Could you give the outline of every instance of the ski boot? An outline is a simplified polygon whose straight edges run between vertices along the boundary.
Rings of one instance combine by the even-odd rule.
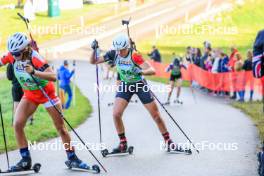
[[[181,104],[182,106],[183,102],[178,99],[177,99],[173,101],[175,102],[173,103],[177,104]]]
[[[92,168],[85,163],[76,156],[75,156],[71,159],[66,161],[65,163],[67,167],[71,170],[76,170],[87,171],[93,173],[100,173],[100,169],[98,165],[93,165]]]
[[[119,143],[118,147],[115,148],[111,151],[113,152],[108,153],[110,152],[106,149],[102,151],[102,153],[103,157],[112,156],[119,156],[131,154],[130,155],[133,153],[134,148],[133,146],[129,146],[128,148],[127,143],[128,142],[120,142],[120,145]]]
[[[26,157],[28,158],[22,158],[16,165],[11,167],[10,170],[12,172],[28,171],[31,170],[32,165],[32,161],[30,157]]]

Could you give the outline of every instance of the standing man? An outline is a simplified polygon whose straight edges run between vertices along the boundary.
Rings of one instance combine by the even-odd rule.
[[[58,72],[58,78],[60,81],[60,88],[64,90],[68,95],[68,99],[65,105],[63,103],[63,108],[68,109],[69,109],[70,105],[71,105],[72,97],[73,97],[72,90],[70,84],[71,80],[70,82],[72,76],[74,75],[75,71],[74,69],[70,72],[69,68],[68,70],[69,64],[67,60],[65,60],[63,64],[60,68]]]
[[[161,56],[159,50],[155,47],[157,46],[153,46],[152,48],[152,52],[147,55],[150,56],[150,57],[153,61],[161,63]]]

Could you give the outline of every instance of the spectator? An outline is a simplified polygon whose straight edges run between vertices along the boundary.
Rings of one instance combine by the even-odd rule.
[[[253,57],[253,52],[250,50],[248,50],[247,53],[247,58],[244,63],[243,66],[243,70],[247,71],[251,71],[251,73],[253,69],[253,65],[252,61]],[[250,101],[254,100],[253,99],[254,89],[253,85],[254,83],[252,79],[250,79]]]
[[[238,51],[235,47],[231,47],[231,54],[229,58],[229,63],[228,64],[232,72],[233,70],[234,72],[235,61],[236,63],[236,57],[235,57],[238,52]]]
[[[211,52],[211,47],[206,47],[204,50],[204,54],[201,58],[200,61],[200,67],[205,70],[206,70],[205,65],[205,63],[207,59]]]
[[[191,46],[189,46],[186,48],[186,52],[185,59],[186,60],[188,64],[192,63],[193,59],[193,50]]]
[[[159,50],[155,47],[157,46],[153,46],[152,48],[152,52],[148,54],[149,57],[156,62],[162,63],[161,62],[161,56]]]
[[[194,48],[194,63],[195,65],[200,66],[201,52],[200,48]]]
[[[234,58],[236,62],[234,64],[234,71],[239,72],[243,70],[242,54],[241,56],[241,54],[237,52],[235,55],[235,58]],[[245,91],[245,87],[243,83],[244,82],[240,83],[242,82],[239,83],[242,84],[242,87],[237,88],[239,89],[238,93],[239,97],[239,101],[242,102],[244,102]],[[241,79],[238,80],[236,77],[236,81],[241,81]],[[241,76],[240,73],[239,76]]]
[[[58,78],[60,81],[60,88],[64,90],[68,95],[68,99],[65,105],[63,103],[63,108],[68,109],[69,109],[72,99],[72,91],[70,85],[70,80],[72,76],[73,76],[75,71],[74,69],[70,72],[68,68],[68,64],[69,65],[67,60],[65,60],[63,64],[60,68],[58,72]]]
[[[217,50],[214,50],[213,54],[214,60],[212,68],[212,73],[218,73],[219,72],[219,68],[218,70],[220,63],[221,57],[220,53],[221,55],[221,50],[219,49],[215,49]]]
[[[230,71],[229,70],[229,65],[228,67],[229,59],[228,57],[225,53],[221,52],[220,54],[220,58],[218,72],[223,73]]]
[[[210,72],[212,71],[213,62],[213,58],[211,54],[209,54],[206,61],[205,62],[205,69]]]

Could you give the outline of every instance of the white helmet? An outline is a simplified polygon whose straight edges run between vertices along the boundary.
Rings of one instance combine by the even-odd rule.
[[[30,42],[25,34],[19,32],[17,33],[16,33],[9,37],[7,44],[8,51],[12,53],[15,52],[19,52],[23,50]]]
[[[124,34],[120,34],[116,36],[113,40],[113,45],[114,49],[119,51],[120,50],[124,49],[129,48],[130,45],[130,41],[127,35]]]

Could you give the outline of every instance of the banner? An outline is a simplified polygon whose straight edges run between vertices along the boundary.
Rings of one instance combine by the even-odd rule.
[[[251,71],[228,72],[224,73],[215,73],[209,72],[193,64],[189,64],[186,69],[184,68],[181,69],[182,76],[183,80],[190,81],[195,81],[201,86],[210,90],[215,91],[221,91],[230,92],[248,90],[254,90],[258,92],[262,95],[264,95],[264,77],[260,78],[262,79],[257,79],[253,77],[253,72]],[[164,64],[152,61],[148,61],[155,69],[156,70],[156,74],[155,76],[163,78],[168,78],[169,80],[170,74],[170,73],[165,72],[165,71],[169,64]]]

